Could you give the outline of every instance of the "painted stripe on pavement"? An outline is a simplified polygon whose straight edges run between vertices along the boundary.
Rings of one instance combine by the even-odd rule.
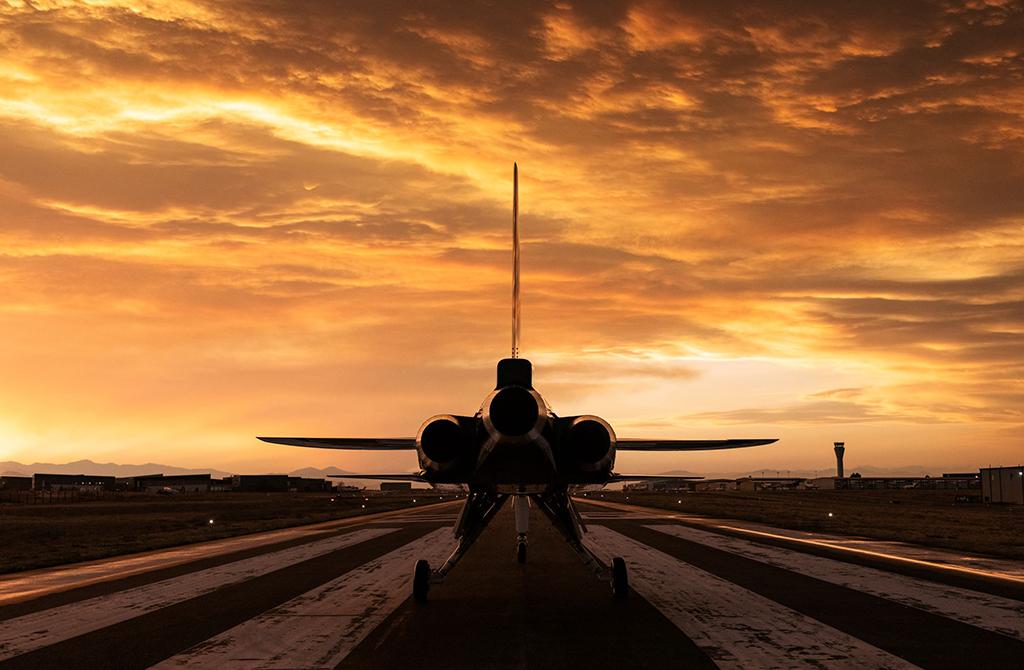
[[[411,578],[416,560],[423,558],[438,566],[454,549],[451,529],[438,529],[313,590],[291,600],[153,667],[162,670],[174,668],[258,669],[333,668],[411,594]]]
[[[721,668],[797,668],[804,667],[904,669],[917,667],[902,659],[773,601],[645,545],[603,526],[593,526],[585,537],[586,543],[608,564],[613,556],[622,556],[628,564],[630,587],[651,603],[688,636]]]
[[[130,619],[210,592],[227,585],[241,582],[322,555],[394,532],[396,528],[366,528],[329,538],[259,555],[181,576],[49,609],[4,621],[0,625],[0,661]]]
[[[651,525],[647,528],[686,540],[699,543],[835,584],[864,592],[1014,638],[1024,640],[1024,603],[1011,599],[915,578],[881,570],[776,547],[679,525]]]

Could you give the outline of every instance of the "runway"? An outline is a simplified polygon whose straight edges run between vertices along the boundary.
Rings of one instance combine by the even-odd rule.
[[[585,542],[602,558],[625,557],[633,591],[626,601],[613,600],[608,584],[598,581],[539,514],[532,513],[528,564],[514,562],[511,509],[504,510],[446,581],[433,587],[427,604],[412,603],[410,578],[414,561],[423,557],[438,566],[452,550],[456,502],[0,578],[0,669],[68,667],[87,668],[562,668],[911,668],[1024,667],[1024,565],[885,542],[802,533],[741,522],[693,517],[664,511],[579,501],[590,531]]]

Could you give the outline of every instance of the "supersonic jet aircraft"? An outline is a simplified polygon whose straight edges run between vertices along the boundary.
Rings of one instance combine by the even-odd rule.
[[[611,582],[613,594],[621,599],[629,592],[625,561],[617,556],[608,567],[581,542],[586,529],[569,493],[575,488],[631,480],[661,480],[673,477],[620,475],[612,472],[617,451],[691,451],[748,447],[773,443],[776,439],[674,440],[618,438],[608,422],[594,415],[556,416],[533,385],[531,361],[519,357],[520,315],[520,250],[518,224],[518,168],[513,166],[513,317],[512,356],[497,363],[497,383],[474,415],[438,414],[424,421],[414,438],[327,438],[259,437],[266,442],[304,447],[364,450],[416,450],[421,469],[419,473],[386,475],[344,475],[348,478],[426,482],[432,484],[458,484],[469,488],[468,496],[454,529],[458,547],[439,569],[432,570],[427,561],[419,559],[414,568],[413,591],[416,601],[425,601],[431,584],[441,581],[469,549],[510,496],[513,500],[517,535],[516,550],[518,562],[525,563],[530,502],[540,509],[576,552],[600,578]]]

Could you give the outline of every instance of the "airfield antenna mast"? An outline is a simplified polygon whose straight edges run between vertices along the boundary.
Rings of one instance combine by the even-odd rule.
[[[519,358],[520,320],[520,247],[518,225],[518,164],[514,162],[513,211],[513,322],[512,345],[512,358]]]

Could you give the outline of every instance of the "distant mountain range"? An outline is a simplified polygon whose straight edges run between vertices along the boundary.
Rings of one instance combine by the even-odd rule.
[[[65,464],[41,463],[24,464],[12,461],[0,462],[0,475],[9,476],[30,476],[36,473],[65,474],[88,474],[125,477],[156,474],[177,475],[210,473],[213,478],[222,478],[234,474],[238,474],[210,468],[185,468],[155,463],[133,464],[99,463],[89,460],[80,460]],[[311,467],[306,467],[286,473],[292,476],[315,478],[325,478],[329,475],[338,474],[352,474],[348,471],[332,467],[320,469]]]

